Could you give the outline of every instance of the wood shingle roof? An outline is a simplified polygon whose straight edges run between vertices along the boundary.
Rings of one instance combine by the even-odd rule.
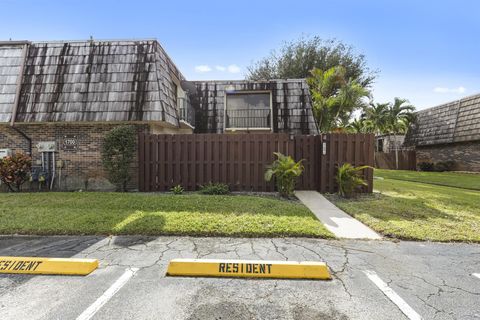
[[[460,142],[475,141],[480,139],[480,93],[460,100],[451,102],[435,107],[417,112],[415,122],[409,129],[406,136],[405,144],[421,146]]]
[[[69,42],[29,42],[23,74],[20,97],[15,122],[117,121],[164,121],[175,126],[179,125],[176,103],[176,87],[173,78],[177,78],[177,82],[184,79],[181,74],[156,40],[143,40],[139,41],[91,41]],[[3,43],[0,47],[0,123],[11,121],[17,80],[20,73],[22,45],[10,45]]]

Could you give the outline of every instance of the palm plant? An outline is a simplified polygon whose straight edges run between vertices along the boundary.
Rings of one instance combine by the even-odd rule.
[[[349,123],[346,127],[347,128],[347,132],[352,133],[368,133],[370,128],[369,125],[368,120],[362,117],[355,119]]]
[[[365,181],[360,175],[361,171],[368,168],[372,168],[369,166],[363,166],[355,167],[348,163],[344,163],[340,168],[339,166],[337,173],[336,180],[338,184],[338,191],[339,195],[343,197],[348,198],[354,195],[358,189],[362,186],[366,186],[368,185]]]
[[[286,156],[278,152],[273,153],[277,158],[272,165],[268,167],[265,173],[265,180],[270,182],[274,175],[276,179],[277,189],[281,196],[285,197],[289,197],[293,195],[296,179],[296,178],[302,174],[304,167],[301,160],[297,162],[292,158],[290,156]]]
[[[390,104],[388,108],[388,114],[386,126],[388,133],[396,134],[405,134],[410,124],[414,118],[414,113],[415,107],[409,104],[408,100],[396,97],[393,104]]]
[[[307,79],[310,89],[312,98],[314,114],[321,132],[327,132],[333,129],[342,127],[350,121],[353,111],[364,107],[364,98],[369,95],[369,91],[362,86],[359,82],[353,79],[347,79],[344,68],[340,66],[329,69],[325,71],[318,69],[311,70],[312,77]]]
[[[371,130],[370,132],[377,134],[383,133],[387,126],[389,115],[389,109],[390,103],[374,103],[372,102],[365,108],[362,117],[366,119],[369,123]]]

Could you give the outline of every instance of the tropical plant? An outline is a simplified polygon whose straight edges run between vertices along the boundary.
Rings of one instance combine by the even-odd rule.
[[[356,54],[352,47],[334,39],[325,40],[317,36],[313,37],[302,37],[295,41],[285,42],[279,51],[272,51],[270,55],[253,64],[248,69],[247,78],[251,80],[285,79],[290,78],[306,78],[310,76],[310,71],[315,68],[323,70],[328,70],[333,67],[340,66],[344,66],[346,79],[353,79],[365,88],[372,84],[376,76],[376,72],[372,72],[366,65],[366,60],[364,55]]]
[[[409,104],[408,100],[396,97],[394,100],[394,103],[389,105],[385,131],[388,131],[385,133],[391,133],[396,135],[401,134],[405,134],[410,124],[414,118],[414,113],[415,107]]]
[[[172,193],[178,195],[183,194],[184,190],[184,189],[181,185],[177,185],[173,187],[170,190]]]
[[[303,163],[302,165],[303,160],[296,162],[292,157],[283,155],[282,153],[276,152],[274,154],[277,158],[271,166],[267,167],[265,174],[265,180],[270,182],[272,178],[275,177],[278,191],[282,197],[289,197],[293,195],[296,180],[302,173],[304,169]]]
[[[311,77],[307,78],[312,98],[314,116],[318,124],[320,131],[324,132],[333,131],[337,128],[342,128],[348,124],[354,111],[365,107],[364,98],[370,95],[368,90],[363,87],[355,80],[346,77],[346,72],[345,68],[341,66],[337,66],[324,71],[316,68],[311,71]]]
[[[136,131],[134,126],[119,126],[108,132],[105,137],[102,148],[102,163],[107,172],[110,182],[116,185],[118,190],[126,191],[128,182],[130,181],[130,167],[134,157],[135,146],[136,142]]]
[[[385,132],[389,116],[389,109],[390,103],[375,103],[371,102],[368,106],[365,107],[363,111],[362,118],[369,123],[369,132],[377,134],[381,134]]]
[[[17,154],[0,159],[0,180],[6,185],[9,190],[13,192],[20,191],[23,184],[28,180],[30,175],[32,162],[31,158],[27,155],[22,153],[15,153]]]
[[[336,180],[338,184],[338,194],[343,197],[348,198],[354,196],[360,187],[369,185],[365,181],[361,176],[361,171],[372,167],[368,166],[364,166],[354,167],[349,163],[345,163],[337,170]]]
[[[202,194],[211,195],[222,195],[229,194],[230,190],[228,185],[223,183],[215,183],[209,182],[208,184],[202,185],[201,184],[199,192]]]
[[[353,133],[373,133],[374,131],[374,124],[369,120],[363,117],[361,117],[355,119],[349,123],[346,127],[348,132]]]

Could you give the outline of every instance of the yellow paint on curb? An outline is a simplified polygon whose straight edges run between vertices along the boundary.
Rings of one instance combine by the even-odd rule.
[[[86,275],[90,273],[98,267],[98,260],[94,259],[59,258],[24,257],[16,257],[0,256],[0,273],[29,274],[48,274],[71,275]]]
[[[327,265],[322,262],[273,261],[251,260],[233,260],[211,259],[174,259],[170,261],[167,271],[167,275],[172,276],[189,276],[212,277],[233,277],[256,278],[302,279],[310,279],[327,280],[331,278]]]

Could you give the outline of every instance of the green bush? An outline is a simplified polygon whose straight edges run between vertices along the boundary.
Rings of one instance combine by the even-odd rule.
[[[173,187],[169,190],[173,193],[177,195],[183,194],[184,190],[184,189],[181,185],[177,185]]]
[[[12,156],[8,156],[0,160],[0,180],[7,186],[10,191],[21,191],[21,187],[29,178],[31,170],[32,161],[30,157],[22,153],[17,153]]]
[[[366,166],[353,167],[350,163],[345,163],[337,170],[336,180],[338,184],[338,194],[345,198],[353,197],[360,188],[360,187],[369,185],[365,181],[360,175],[362,170],[372,167]]]
[[[229,194],[230,192],[229,186],[225,184],[221,183],[211,183],[211,182],[205,185],[201,185],[200,188],[199,192],[202,194],[211,195],[222,195]]]
[[[282,197],[289,197],[293,195],[296,180],[302,173],[304,169],[302,162],[303,160],[296,162],[290,156],[286,156],[280,153],[273,153],[277,156],[277,160],[274,161],[272,165],[268,167],[265,173],[265,180],[270,181],[274,176],[276,179],[276,183],[278,191]]]
[[[113,129],[107,133],[104,139],[102,150],[102,163],[107,172],[108,176],[110,182],[117,186],[117,190],[126,191],[127,184],[130,180],[130,167],[133,160],[136,142],[136,131],[134,126],[120,126]]]
[[[455,162],[453,161],[441,161],[434,164],[434,171],[441,172],[448,171],[452,171],[455,165]]]
[[[420,162],[419,164],[418,162],[418,166],[420,170],[421,171],[433,171],[434,169],[434,164],[431,162]]]

